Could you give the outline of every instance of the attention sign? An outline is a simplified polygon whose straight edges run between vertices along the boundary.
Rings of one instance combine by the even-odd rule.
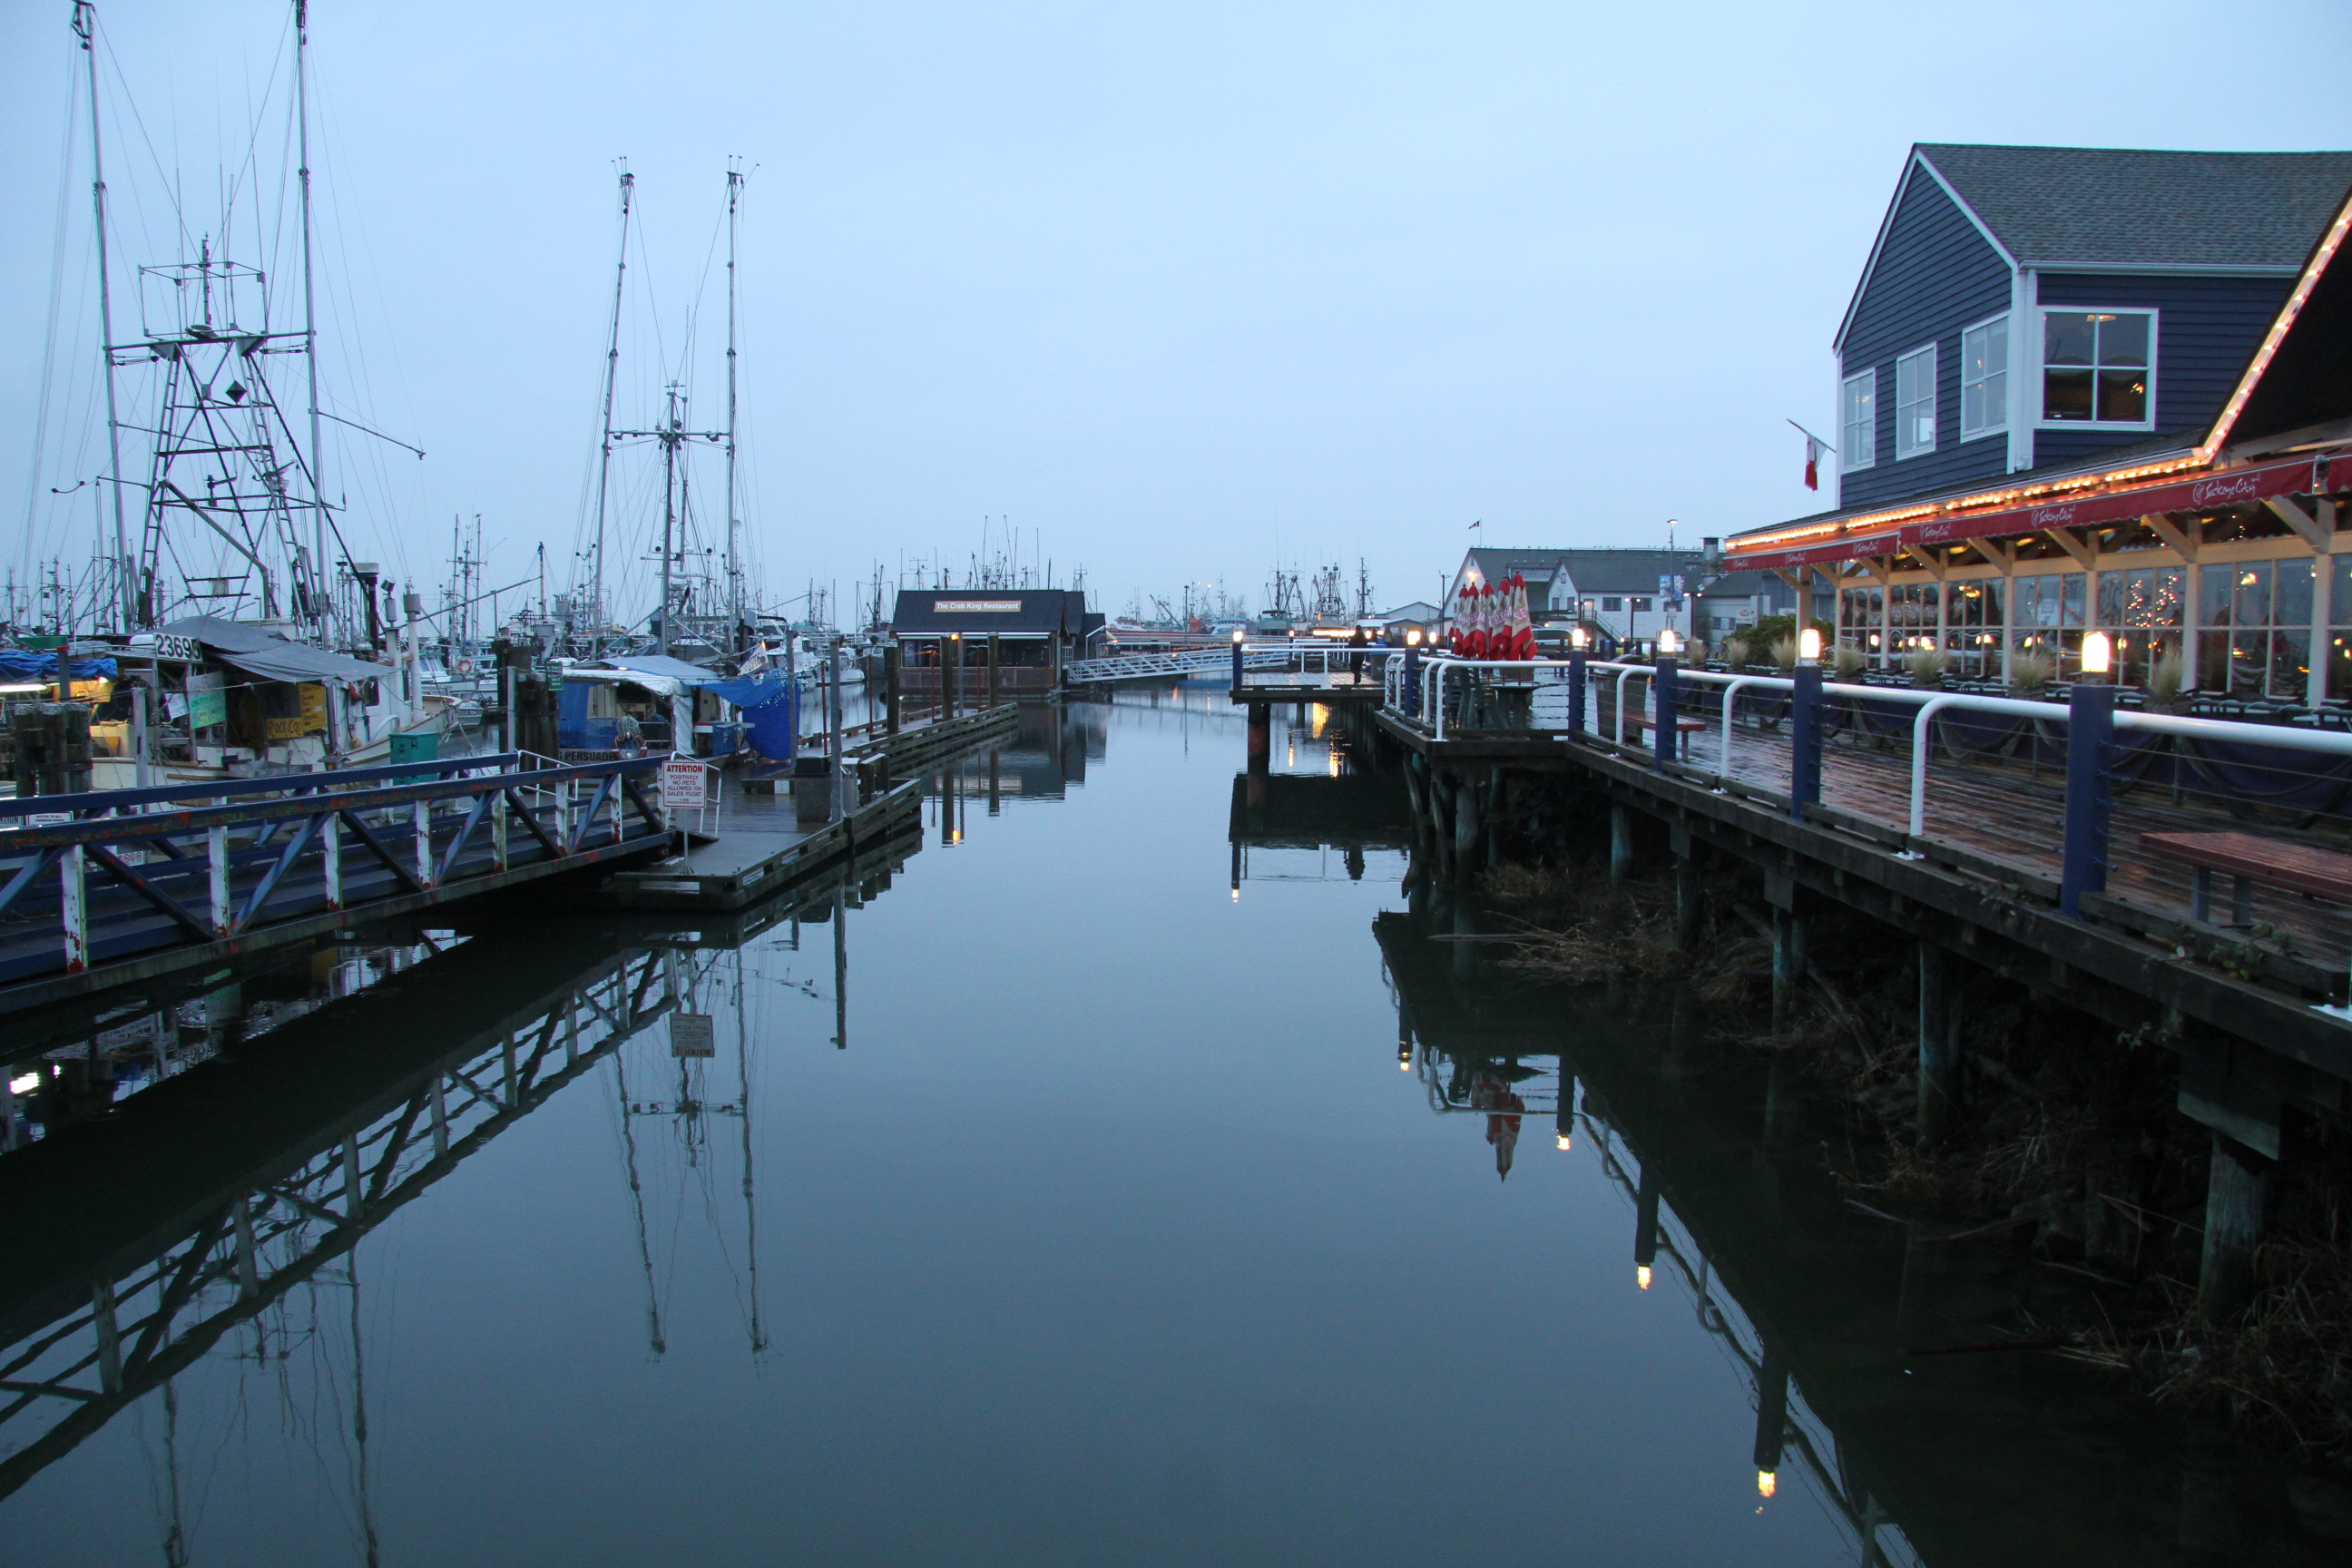
[[[942,599],[935,602],[934,607],[935,613],[1017,613],[1021,608],[1022,601],[1017,599]]]
[[[674,760],[663,763],[660,777],[661,807],[665,814],[700,810],[705,805],[705,765],[698,762]]]

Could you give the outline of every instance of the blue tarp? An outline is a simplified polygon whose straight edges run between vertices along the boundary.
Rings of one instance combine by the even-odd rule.
[[[760,756],[772,762],[791,759],[796,748],[798,690],[794,684],[776,678],[703,681],[701,687],[740,709],[749,729],[751,749]]]
[[[7,648],[0,650],[0,676],[13,681],[56,680],[58,659],[54,653]],[[117,674],[116,660],[110,657],[72,658],[70,664],[72,678],[77,680],[114,679]]]

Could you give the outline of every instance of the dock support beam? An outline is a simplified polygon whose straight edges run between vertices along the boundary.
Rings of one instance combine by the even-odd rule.
[[[1794,1016],[1798,994],[1807,962],[1805,920],[1791,909],[1775,907],[1772,918],[1772,1020],[1775,1030],[1787,1027]]]
[[[1696,946],[1702,923],[1702,895],[1695,850],[1687,826],[1676,826],[1673,832],[1673,847],[1675,857],[1675,898],[1674,945],[1676,951],[1688,952]]]
[[[986,649],[986,680],[988,707],[992,710],[999,705],[1001,689],[1000,674],[1000,634],[992,632],[987,634]]]
[[[1943,949],[1931,942],[1918,944],[1917,1023],[1918,1074],[1916,1095],[1916,1142],[1921,1151],[1937,1149],[1951,1135],[1958,1106],[1961,1016],[1958,965]]]
[[[885,715],[886,733],[894,736],[900,732],[902,714],[900,670],[902,653],[900,645],[895,641],[885,645],[883,651],[883,668],[886,710]]]
[[[1475,869],[1475,857],[1482,824],[1477,781],[1465,775],[1458,781],[1454,795],[1454,868],[1457,876],[1466,879]]]
[[[2200,1313],[2209,1321],[2219,1321],[2242,1309],[2254,1293],[2253,1257],[2263,1228],[2273,1161],[2217,1131],[2213,1136],[2198,1298]]]
[[[1612,884],[1622,884],[1631,878],[1633,859],[1633,824],[1631,810],[1622,805],[1612,805],[1610,811],[1611,841],[1610,860],[1610,879]]]

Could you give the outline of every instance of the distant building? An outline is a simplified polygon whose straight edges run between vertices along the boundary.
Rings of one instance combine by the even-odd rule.
[[[1840,640],[1883,667],[1921,649],[1940,649],[1961,673],[2002,679],[2019,655],[2049,656],[2071,671],[2088,631],[2106,633],[2127,684],[2178,657],[2191,688],[2241,698],[2315,705],[2352,696],[2352,542],[2339,525],[2352,481],[2352,270],[2341,257],[2352,207],[2352,153],[2207,153],[1925,144],[1914,147],[1834,339],[1836,508],[1728,538],[1726,563],[1832,587]]]
[[[1422,600],[1399,605],[1374,617],[1382,628],[1387,641],[1400,643],[1408,631],[1419,629],[1426,639],[1434,634],[1441,619],[1441,613],[1436,606]]]
[[[1087,610],[1082,591],[1030,588],[1014,590],[899,589],[888,625],[903,649],[902,681],[910,689],[938,689],[943,653],[960,649],[964,672],[960,683],[968,699],[977,694],[985,677],[991,637],[996,641],[1000,691],[1045,691],[1058,686],[1063,664],[1097,650],[1105,626],[1104,616]]]
[[[1449,585],[1449,601],[1464,588],[1517,575],[1527,581],[1531,617],[1539,625],[1581,621],[1621,641],[1650,642],[1670,626],[1679,636],[1714,641],[1763,616],[1794,613],[1797,595],[1794,584],[1751,571],[1730,571],[1706,551],[1609,548],[1483,548],[1469,550]],[[1830,604],[1824,596],[1814,609],[1825,619]]]

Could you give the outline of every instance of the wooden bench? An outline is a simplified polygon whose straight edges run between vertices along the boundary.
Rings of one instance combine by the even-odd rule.
[[[2217,870],[2233,877],[2232,915],[2235,924],[2251,924],[2252,889],[2256,881],[2340,902],[2352,903],[2352,855],[2231,831],[2143,833],[2140,847],[2157,857],[2192,867],[2191,916],[2200,921],[2210,920],[2212,876]]]
[[[1706,731],[1711,727],[1706,720],[1677,713],[1674,721],[1679,753],[1685,760],[1689,759],[1689,736]],[[1624,717],[1624,728],[1637,734],[1656,728],[1656,721],[1650,713],[1628,712]]]

